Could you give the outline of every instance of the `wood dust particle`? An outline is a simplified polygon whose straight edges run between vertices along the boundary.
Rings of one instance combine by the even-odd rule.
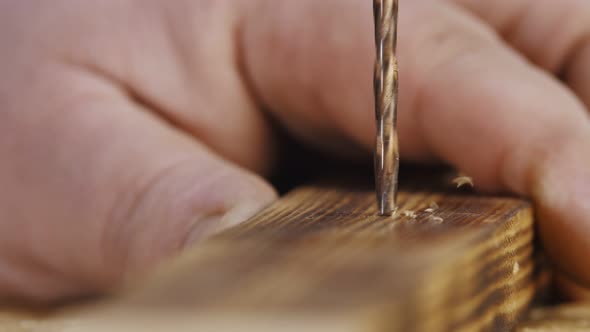
[[[463,175],[456,177],[452,182],[458,187],[456,188],[460,188],[466,185],[469,185],[470,187],[474,187],[474,183],[472,178],[468,176],[464,176]]]
[[[431,202],[428,209],[427,207],[424,211],[427,213],[432,213],[438,209],[440,208],[436,202]]]
[[[444,220],[443,218],[436,216],[430,216],[429,219],[434,222],[438,223],[442,223]]]
[[[417,214],[414,211],[408,210],[404,211],[403,210],[403,215],[410,218],[415,219],[417,218]]]
[[[518,262],[515,262],[513,266],[513,270],[512,271],[513,275],[519,274],[518,273],[520,270],[520,266]]]

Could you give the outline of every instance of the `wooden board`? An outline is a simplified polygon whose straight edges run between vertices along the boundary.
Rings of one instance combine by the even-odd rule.
[[[537,308],[531,311],[527,320],[518,326],[515,332],[586,332],[590,331],[590,304],[587,303],[583,304],[573,304],[542,308]]]
[[[378,217],[372,191],[316,186],[299,188],[246,223],[193,248],[161,268],[149,279],[132,286],[114,299],[83,313],[67,314],[59,319],[42,322],[60,327],[82,320],[86,330],[99,326],[96,330],[124,331],[139,330],[160,331],[407,331],[502,331],[510,329],[524,312],[534,293],[532,252],[533,224],[531,207],[527,202],[515,199],[413,192],[402,192],[399,197],[400,209],[395,217]]]

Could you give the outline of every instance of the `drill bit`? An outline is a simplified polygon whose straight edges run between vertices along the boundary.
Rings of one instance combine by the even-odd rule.
[[[399,151],[396,125],[398,90],[398,71],[396,55],[398,11],[398,0],[374,0],[375,39],[376,43],[376,54],[374,84],[375,102],[375,112],[377,127],[375,154],[375,176],[377,200],[380,214],[388,216],[396,210],[396,203],[399,162]]]

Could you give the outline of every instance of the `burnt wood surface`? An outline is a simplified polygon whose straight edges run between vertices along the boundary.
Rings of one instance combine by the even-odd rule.
[[[529,203],[519,199],[403,190],[399,196],[399,209],[393,217],[378,216],[374,191],[350,187],[319,185],[298,188],[248,221],[190,249],[163,265],[153,274],[141,278],[106,302],[81,311],[67,311],[53,318],[28,321],[20,315],[20,323],[0,314],[0,328],[4,322],[6,331],[31,331],[30,327],[62,329],[72,324],[82,324],[86,330],[206,331],[438,331],[508,331],[522,317],[535,292],[533,279],[533,213]]]

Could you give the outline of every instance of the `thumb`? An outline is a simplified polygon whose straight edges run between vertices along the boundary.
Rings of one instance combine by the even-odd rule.
[[[7,110],[19,109],[19,116],[6,116],[0,124],[0,222],[0,298],[14,297],[45,301],[100,291],[117,283],[129,273],[141,271],[155,262],[210,234],[243,221],[277,197],[271,186],[255,175],[224,160],[189,136],[169,125],[141,106],[133,102],[117,88],[87,73],[54,67],[38,77],[48,77],[28,90],[26,98],[8,98]]]

